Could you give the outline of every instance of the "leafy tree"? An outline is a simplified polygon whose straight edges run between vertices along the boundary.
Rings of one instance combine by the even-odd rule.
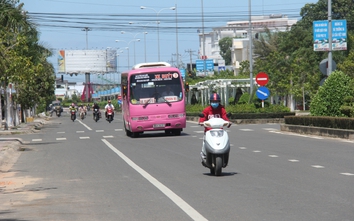
[[[54,92],[54,67],[48,62],[46,58],[51,56],[51,52],[38,43],[38,33],[34,24],[31,23],[29,18],[22,8],[22,3],[15,7],[16,2],[8,0],[1,0],[0,9],[0,74],[0,81],[2,81],[7,85],[12,82],[16,87],[17,95],[13,98],[24,108],[32,107],[41,102],[49,102]]]
[[[225,65],[230,65],[231,63],[231,49],[230,49],[232,46],[233,38],[229,37],[224,37],[226,38],[222,38],[219,42],[220,51],[220,55],[222,56],[225,61]]]
[[[314,97],[311,103],[310,111],[311,115],[318,116],[343,116],[339,108],[344,104],[344,98],[348,96],[354,96],[353,91],[351,87],[351,78],[347,75],[340,71],[335,71],[328,77],[323,86],[320,87],[317,93]]]

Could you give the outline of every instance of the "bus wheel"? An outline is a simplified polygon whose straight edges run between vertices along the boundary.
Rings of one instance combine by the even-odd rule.
[[[124,122],[124,127],[126,134],[126,135],[130,137],[132,134],[132,132],[126,129],[125,123]]]
[[[177,136],[181,135],[181,129],[175,129],[174,131],[173,129],[173,134]]]

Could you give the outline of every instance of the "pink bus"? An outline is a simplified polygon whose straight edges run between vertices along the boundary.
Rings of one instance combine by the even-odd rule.
[[[182,77],[178,69],[165,62],[157,62],[153,63],[143,63],[135,65],[132,70],[122,73],[121,77],[122,93],[122,112],[126,136],[137,137],[145,131],[165,131],[165,134],[169,134],[180,135],[182,130],[186,127],[185,96]]]

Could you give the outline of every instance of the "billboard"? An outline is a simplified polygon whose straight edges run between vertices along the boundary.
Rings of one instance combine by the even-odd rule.
[[[313,41],[314,51],[328,51],[329,49],[329,37],[328,22],[327,20],[324,20],[320,21],[314,21],[313,24]],[[332,50],[347,50],[347,29],[346,20],[332,20]]]
[[[90,73],[104,73],[117,72],[117,67],[116,50],[108,49],[106,50],[60,50],[58,57],[58,72],[61,73],[71,74],[75,73],[79,74]]]

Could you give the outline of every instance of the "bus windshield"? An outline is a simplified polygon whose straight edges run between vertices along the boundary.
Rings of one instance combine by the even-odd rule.
[[[130,84],[130,93],[129,95],[131,104],[142,105],[147,105],[153,103],[169,103],[181,101],[183,96],[181,83],[179,73],[175,72],[158,72],[156,73],[151,73],[137,74],[131,75],[129,80]]]

